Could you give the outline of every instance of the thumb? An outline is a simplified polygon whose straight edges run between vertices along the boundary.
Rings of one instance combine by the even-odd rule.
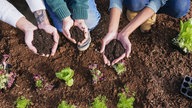
[[[106,43],[105,41],[102,41],[102,45],[101,48],[100,53],[103,53],[105,49]]]

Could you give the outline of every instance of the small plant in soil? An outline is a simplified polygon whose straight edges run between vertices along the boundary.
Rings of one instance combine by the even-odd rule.
[[[102,80],[103,80],[103,73],[99,70],[97,68],[97,64],[91,64],[93,65],[89,65],[90,72],[91,72],[93,83],[95,83],[95,84]]]
[[[73,85],[74,79],[73,81],[74,71],[69,67],[67,67],[61,70],[61,71],[56,73],[56,77],[60,79],[65,81],[66,85],[71,86]]]
[[[125,92],[122,93],[118,93],[119,99],[117,106],[117,108],[133,108],[133,103],[134,105],[135,98],[132,96],[128,98],[127,93],[128,95],[129,90],[128,92],[128,88],[126,88]],[[134,95],[134,94],[133,93],[133,95]]]
[[[16,74],[15,73],[11,71],[10,67],[8,65],[10,64],[7,64],[7,59],[10,57],[7,55],[3,55],[2,65],[1,63],[0,66],[0,90],[6,90],[7,88],[11,88],[15,80],[16,76]]]
[[[127,69],[126,68],[124,61],[123,62],[115,63],[117,64],[113,65],[113,67],[117,73],[119,75],[123,74]]]
[[[84,32],[80,30],[77,26],[74,26],[70,29],[71,37],[77,41],[78,42],[82,42],[84,39]]]
[[[187,21],[185,22],[180,21],[180,32],[178,36],[179,37],[175,37],[173,40],[173,44],[177,46],[179,47],[177,48],[183,49],[181,50],[185,53],[191,53],[192,51],[192,18]]]
[[[32,42],[32,44],[36,47],[37,51],[37,53],[41,54],[39,55],[46,54],[51,54],[51,50],[54,44],[53,36],[52,35],[45,32],[46,31],[42,29],[38,29],[34,31],[34,38]]]
[[[50,84],[43,79],[40,75],[34,75],[33,77],[35,84],[36,89],[37,88],[41,88],[39,89],[44,88],[46,90],[52,90],[54,86],[55,85]],[[46,82],[46,83],[45,84],[45,82]]]
[[[92,107],[90,108],[107,108],[106,103],[106,97],[104,96],[98,95],[100,96],[97,96],[94,100],[94,102],[92,102]]]
[[[58,106],[57,108],[76,108],[76,106],[68,104],[66,101],[62,101]]]
[[[119,40],[114,40],[116,39],[112,40],[108,45],[106,45],[105,51],[105,55],[108,59],[110,62],[111,62],[122,55],[125,51],[124,47],[123,46]]]
[[[29,105],[32,104],[30,100],[25,98],[26,97],[21,96],[23,97],[19,97],[15,102],[16,106],[16,108],[28,108]]]

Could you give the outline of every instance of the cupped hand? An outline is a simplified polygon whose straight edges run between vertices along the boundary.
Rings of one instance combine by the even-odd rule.
[[[114,40],[112,39],[117,39],[117,32],[110,32],[112,33],[107,33],[107,34],[102,40],[102,44],[101,48],[100,53],[102,53],[104,61],[104,63],[108,65],[109,66],[112,64],[110,62],[105,55],[105,49],[106,45],[110,43],[110,41]]]
[[[128,58],[131,52],[131,43],[128,37],[129,36],[125,36],[121,33],[120,32],[117,36],[117,40],[119,40],[122,44],[125,49],[125,53],[124,53],[118,58],[112,61],[112,65],[113,65],[126,57]]]
[[[71,37],[70,30],[71,28],[74,24],[73,18],[72,20],[70,16],[69,16],[63,19],[63,28],[62,26],[64,36],[72,42],[76,44],[76,40]]]
[[[54,44],[51,51],[51,56],[55,56],[54,55],[56,52],[58,46],[59,40],[59,35],[56,28],[49,24],[45,24],[41,25],[38,25],[39,29],[44,29],[47,33],[52,35],[54,40]],[[50,55],[45,55],[48,56]]]
[[[84,20],[82,19],[76,19],[74,23],[74,26],[77,26],[80,30],[84,32],[84,40],[82,40],[82,41],[78,43],[78,45],[82,45],[83,44],[87,41],[89,36],[88,37],[89,33],[88,29],[87,25],[86,25]]]

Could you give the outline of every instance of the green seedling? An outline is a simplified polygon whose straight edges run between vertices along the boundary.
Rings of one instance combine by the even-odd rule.
[[[104,96],[98,95],[100,96],[98,96],[95,98],[93,104],[92,102],[92,107],[90,108],[107,108],[106,103],[106,97]]]
[[[117,108],[133,108],[133,105],[135,100],[134,96],[136,94],[132,94],[134,95],[132,96],[128,98],[126,94],[128,94],[129,90],[128,92],[128,88],[125,88],[125,92],[123,93],[118,93],[119,99],[117,106]]]
[[[192,51],[192,18],[187,21],[186,22],[180,21],[180,32],[178,36],[179,37],[177,37],[173,39],[173,43],[179,47],[186,53],[191,53]]]
[[[28,107],[31,103],[31,101],[30,100],[25,98],[26,97],[21,96],[23,97],[19,97],[16,101],[15,104],[16,102],[16,108],[28,108]]]
[[[123,74],[126,70],[126,67],[124,62],[120,62],[122,63],[118,63],[114,65],[113,66],[113,67],[117,73],[119,75]]]
[[[62,101],[58,106],[58,108],[76,108],[76,106],[68,104],[66,101]]]
[[[92,76],[93,82],[94,83],[96,83],[102,80],[103,80],[103,73],[99,70],[97,68],[97,64],[91,64],[93,65],[89,65],[89,68]]]
[[[68,86],[72,86],[74,81],[72,77],[74,76],[74,71],[69,67],[67,67],[61,70],[61,71],[56,73],[56,77],[60,79],[65,81],[65,82]]]
[[[37,80],[35,84],[37,86],[35,87],[42,88],[43,87],[42,80]]]

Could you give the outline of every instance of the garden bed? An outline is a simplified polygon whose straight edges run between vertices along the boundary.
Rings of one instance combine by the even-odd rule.
[[[32,101],[33,105],[29,106],[32,108],[56,108],[62,100],[64,100],[71,104],[78,106],[78,108],[88,108],[96,97],[99,95],[106,96],[108,108],[116,108],[119,99],[117,94],[123,90],[124,86],[128,87],[130,92],[135,92],[135,99],[134,108],[169,108],[173,107],[188,108],[192,107],[191,100],[180,93],[180,86],[185,75],[192,76],[192,55],[190,54],[183,55],[179,52],[171,47],[171,41],[179,32],[179,21],[188,19],[188,18],[192,17],[192,11],[185,17],[181,19],[176,19],[162,14],[157,16],[157,21],[149,34],[142,34],[138,28],[130,37],[130,40],[132,44],[132,51],[129,58],[124,60],[127,68],[126,72],[120,75],[117,75],[112,67],[104,66],[102,55],[98,52],[101,47],[101,40],[107,32],[109,17],[108,8],[108,2],[101,0],[97,1],[98,7],[102,17],[99,25],[91,32],[92,42],[89,49],[83,52],[79,52],[75,45],[70,42],[61,34],[59,35],[61,36],[57,52],[54,57],[44,57],[33,54],[27,47],[24,42],[24,34],[20,31],[0,21],[0,54],[9,54],[10,56],[9,62],[13,67],[17,75],[15,85],[10,90],[6,90],[4,93],[0,93],[0,104],[1,108],[12,108],[18,97],[24,96]],[[61,71],[64,67],[69,67],[74,70],[74,84],[70,87],[65,84],[65,82],[56,78],[55,73]],[[35,90],[33,76],[37,74],[41,75],[48,82],[55,85],[51,91]],[[97,83],[93,83],[91,74],[89,68],[89,64],[98,64],[99,71],[103,72],[104,79]],[[128,22],[125,16],[122,16],[120,24],[120,31]]]

